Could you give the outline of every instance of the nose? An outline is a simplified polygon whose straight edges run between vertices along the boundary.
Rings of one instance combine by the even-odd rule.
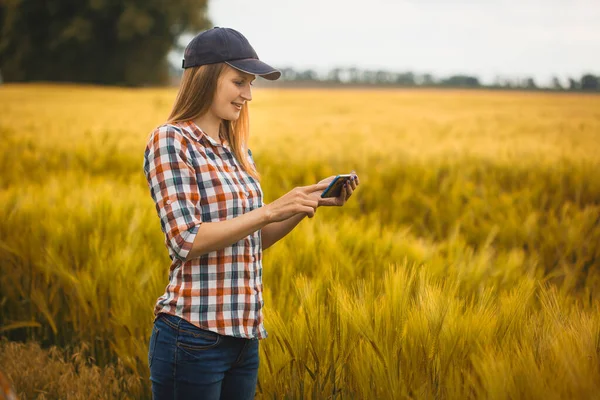
[[[242,98],[246,101],[250,101],[252,100],[251,87],[250,85],[244,85],[244,86],[240,94]]]

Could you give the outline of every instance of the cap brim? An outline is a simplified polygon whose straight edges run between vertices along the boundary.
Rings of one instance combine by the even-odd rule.
[[[261,61],[257,59],[248,58],[250,59],[245,59],[230,61],[226,61],[226,65],[227,64],[234,68],[247,73],[257,75],[269,80],[277,80],[281,75],[280,71]]]

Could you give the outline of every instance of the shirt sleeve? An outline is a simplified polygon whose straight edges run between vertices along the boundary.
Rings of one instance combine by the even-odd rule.
[[[152,133],[146,147],[144,158],[144,171],[152,198],[153,198],[160,221],[162,230],[166,237],[165,242],[171,256],[184,261],[191,249],[201,223],[200,192],[196,178],[196,173],[191,160],[191,155],[187,146],[187,141],[177,129],[171,126],[161,126]]]

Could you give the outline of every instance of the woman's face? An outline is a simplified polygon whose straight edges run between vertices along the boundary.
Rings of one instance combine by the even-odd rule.
[[[212,113],[219,118],[226,120],[234,121],[238,119],[242,108],[245,102],[252,100],[251,89],[252,82],[254,81],[255,75],[242,72],[225,64],[224,69],[219,79],[215,96],[211,108]]]

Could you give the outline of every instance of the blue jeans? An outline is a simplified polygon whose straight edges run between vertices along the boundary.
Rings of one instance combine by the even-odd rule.
[[[161,313],[154,324],[149,344],[148,359],[153,400],[224,399],[253,399],[255,395],[259,362],[259,340],[232,337],[201,329],[179,317]]]

